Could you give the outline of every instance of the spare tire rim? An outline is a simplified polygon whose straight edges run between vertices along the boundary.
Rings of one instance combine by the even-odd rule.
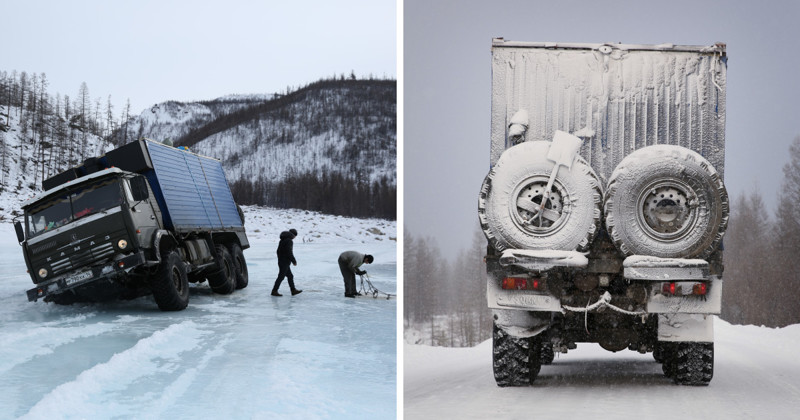
[[[697,221],[696,202],[696,193],[686,184],[676,180],[671,181],[658,181],[644,189],[637,202],[637,214],[638,222],[644,229],[647,234],[656,239],[664,241],[673,241],[681,238],[691,231]]]
[[[567,195],[562,185],[556,180],[546,201],[541,218],[537,217],[545,192],[549,177],[541,175],[535,175],[524,180],[518,184],[510,198],[513,202],[509,206],[511,218],[517,227],[524,231],[534,234],[549,234],[559,229],[564,224],[566,213],[564,203],[568,203]]]

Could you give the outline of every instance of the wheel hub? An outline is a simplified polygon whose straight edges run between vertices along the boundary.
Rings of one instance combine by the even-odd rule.
[[[647,189],[640,199],[639,206],[640,211],[639,215],[640,220],[651,234],[661,239],[673,239],[679,237],[688,231],[694,219],[691,204],[693,193],[685,186],[674,183],[659,183]]]
[[[551,231],[563,221],[564,207],[564,195],[558,185],[554,184],[549,194],[545,194],[548,181],[547,177],[536,177],[520,184],[511,198],[516,200],[515,205],[509,206],[513,209],[512,217],[517,225],[528,231],[538,232]],[[544,200],[544,206],[541,205]]]

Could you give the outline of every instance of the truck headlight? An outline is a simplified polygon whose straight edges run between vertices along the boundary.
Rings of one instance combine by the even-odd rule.
[[[128,242],[124,239],[120,239],[117,244],[118,248],[121,249],[121,250],[126,248],[128,244]]]
[[[43,279],[47,277],[48,273],[48,271],[44,268],[40,268],[38,272],[39,277]]]

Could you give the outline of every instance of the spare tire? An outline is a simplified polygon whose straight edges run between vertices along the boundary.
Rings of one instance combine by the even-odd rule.
[[[666,258],[706,258],[718,247],[727,226],[729,211],[728,195],[720,176],[707,160],[694,151],[676,145],[654,145],[637,150],[623,159],[615,169],[610,177],[604,205],[606,228],[616,247],[624,255],[648,255]]]
[[[546,158],[552,142],[546,141],[523,142],[506,150],[484,180],[479,197],[479,217],[481,226],[490,244],[497,250],[514,249],[586,251],[598,230],[601,219],[602,187],[593,169],[580,157],[576,158],[570,169],[560,166],[541,218],[535,217],[538,213],[554,163]]]

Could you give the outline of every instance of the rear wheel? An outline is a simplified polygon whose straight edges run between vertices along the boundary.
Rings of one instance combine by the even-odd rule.
[[[155,300],[159,308],[163,311],[178,311],[186,308],[189,300],[189,291],[188,280],[185,266],[177,252],[171,251],[162,257],[162,261],[156,274],[151,280],[151,289]]]
[[[677,384],[684,385],[708,385],[713,376],[714,350],[713,343],[686,342],[678,344],[676,353],[674,356],[674,375],[673,379]]]
[[[242,289],[248,286],[249,280],[248,271],[246,261],[241,248],[239,245],[234,243],[229,246],[229,251],[234,263],[234,271],[236,283],[235,289]]]
[[[541,352],[542,346],[538,337],[522,338],[513,337],[495,324],[493,334],[493,367],[494,375],[497,385],[501,387],[514,386],[527,386],[534,382],[541,368]]]
[[[221,245],[216,245],[216,251],[219,258],[218,265],[218,270],[207,275],[207,279],[210,287],[213,292],[221,294],[231,294],[236,288],[235,264],[233,259],[225,246]]]

